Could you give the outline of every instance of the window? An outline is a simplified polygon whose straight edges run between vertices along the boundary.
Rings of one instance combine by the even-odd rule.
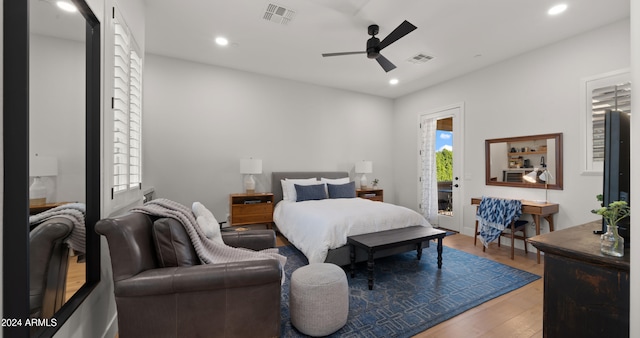
[[[112,190],[114,195],[120,192],[141,188],[141,142],[142,60],[139,50],[126,24],[115,7],[113,11],[114,45],[114,78],[112,103],[113,115],[113,181]]]
[[[622,70],[596,76],[583,80],[583,112],[581,115],[581,121],[583,128],[583,150],[584,152],[582,168],[583,174],[601,175],[603,170],[604,148],[604,113],[608,110],[617,110],[630,113],[631,91],[630,75],[628,70]]]

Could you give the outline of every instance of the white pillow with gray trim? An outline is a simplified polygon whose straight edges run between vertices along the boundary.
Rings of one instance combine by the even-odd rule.
[[[199,227],[202,229],[206,237],[220,244],[225,245],[220,232],[220,226],[213,214],[200,202],[194,202],[192,205],[192,212],[193,212]]]

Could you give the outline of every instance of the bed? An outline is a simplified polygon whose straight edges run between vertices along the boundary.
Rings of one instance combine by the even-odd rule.
[[[410,209],[392,204],[357,198],[348,198],[313,200],[297,202],[291,200],[290,191],[292,184],[288,184],[284,192],[281,180],[301,180],[295,182],[304,185],[303,180],[313,178],[318,180],[322,178],[336,180],[330,183],[339,183],[337,179],[349,177],[349,172],[272,172],[272,192],[274,196],[274,222],[278,230],[282,234],[308,258],[310,263],[323,262],[333,263],[341,266],[348,265],[350,261],[349,247],[347,243],[347,236],[356,235],[416,225],[431,227],[427,220],[420,214]],[[416,249],[414,244],[377,252],[375,258],[387,256]],[[367,261],[367,256],[365,250],[356,249],[356,261]],[[428,247],[429,242],[425,241],[422,247]]]

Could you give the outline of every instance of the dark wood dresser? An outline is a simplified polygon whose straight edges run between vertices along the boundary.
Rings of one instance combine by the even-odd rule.
[[[544,253],[544,296],[543,327],[544,337],[629,337],[630,281],[629,277],[630,265],[630,251],[626,248],[624,257],[619,258],[603,255],[600,251],[600,235],[594,235],[592,231],[601,229],[601,220],[529,238],[529,242]]]

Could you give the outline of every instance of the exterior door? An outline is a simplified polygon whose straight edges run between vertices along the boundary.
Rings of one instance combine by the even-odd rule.
[[[421,123],[420,128],[422,132],[424,121],[435,121],[436,131],[433,136],[425,137],[424,131],[419,139],[420,144],[419,175],[419,200],[424,213],[430,214],[429,221],[435,226],[446,229],[460,232],[462,230],[463,218],[462,206],[463,186],[462,173],[463,145],[464,105],[461,103],[441,108],[420,116]],[[433,174],[437,177],[424,177],[429,171],[423,170],[423,166],[427,165],[424,156],[435,156],[437,167]],[[437,216],[425,210],[424,203],[430,204],[437,203]],[[432,145],[422,144],[427,142],[433,142]],[[429,179],[431,183],[427,185]]]

